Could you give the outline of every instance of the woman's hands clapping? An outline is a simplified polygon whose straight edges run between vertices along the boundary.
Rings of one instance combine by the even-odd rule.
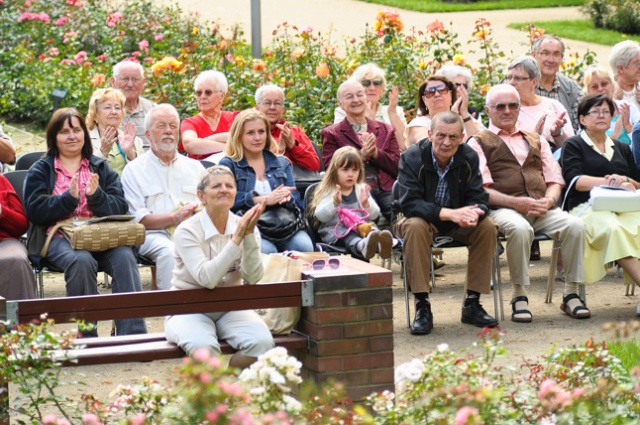
[[[85,191],[86,196],[92,196],[97,190],[99,186],[99,176],[94,173],[90,173],[90,177],[86,184]],[[69,184],[69,192],[74,199],[78,199],[80,192],[78,182],[78,174],[75,174],[72,178]]]
[[[291,191],[296,190],[296,187],[291,187],[280,185],[269,194],[266,198],[266,205],[272,206],[278,204],[284,204],[290,202],[291,198]]]
[[[266,200],[263,200],[262,202],[253,206],[253,207],[243,214],[239,221],[235,231],[232,237],[232,240],[236,245],[240,245],[246,235],[253,234],[258,221],[261,215],[264,211],[266,207]]]

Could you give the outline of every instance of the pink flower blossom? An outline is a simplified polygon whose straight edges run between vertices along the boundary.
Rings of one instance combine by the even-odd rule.
[[[238,384],[226,382],[224,381],[219,381],[218,383],[218,387],[224,392],[230,395],[237,396],[241,395],[242,391],[240,386]]]
[[[88,425],[99,425],[101,424],[98,417],[95,414],[91,413],[87,413],[83,415],[82,416],[82,422]]]
[[[117,24],[122,17],[122,15],[120,12],[116,12],[112,14],[108,14],[107,18],[106,25],[112,28],[116,27]]]
[[[158,34],[154,36],[155,41],[159,41],[163,40],[164,36],[163,34]]]
[[[208,362],[211,367],[217,369],[217,368],[221,367],[222,363],[219,357],[211,357]]]
[[[203,362],[207,361],[210,357],[210,353],[208,349],[204,348],[200,348],[194,352],[193,357],[196,360]]]
[[[148,63],[149,64],[154,62],[154,59],[151,57],[146,57],[145,59],[144,57],[144,62]]]
[[[216,423],[218,419],[218,413],[214,411],[208,411],[205,416],[208,421],[212,423]]]
[[[454,421],[455,425],[465,425],[470,423],[475,423],[474,417],[479,413],[477,409],[469,406],[462,406],[458,411],[455,416]],[[468,421],[473,420],[473,422]]]
[[[145,52],[148,51],[149,43],[147,40],[143,40],[138,43],[140,50],[145,51]]]
[[[106,77],[104,74],[100,73],[95,73],[91,80],[92,85],[96,86],[101,86],[106,81]]]
[[[85,51],[79,51],[75,56],[75,61],[77,64],[81,64],[86,60],[87,54]]]
[[[44,53],[38,56],[39,61],[40,60],[44,60],[47,56],[46,53]]]
[[[54,22],[55,27],[56,26],[61,26],[67,23],[69,19],[68,17],[64,16],[63,16]]]
[[[60,63],[60,65],[76,65],[76,62],[74,60],[70,59],[63,59]]]
[[[58,419],[56,415],[52,414],[46,414],[42,419],[42,423],[46,425],[49,424],[54,424],[56,423]]]
[[[146,415],[140,413],[136,415],[130,420],[132,425],[142,425],[146,419]]]
[[[134,51],[133,53],[132,51],[132,55],[134,58],[138,58],[136,57],[142,54],[141,53],[140,51]]]
[[[86,67],[91,67],[93,64],[93,62],[89,61],[87,61],[83,63],[83,66]]]
[[[103,61],[107,60],[107,56],[106,54],[102,54],[98,56],[97,59],[100,62],[105,62]]]
[[[199,375],[199,379],[201,383],[206,384],[210,383],[212,381],[212,377],[211,374],[203,372]]]
[[[49,55],[54,57],[59,55],[59,51],[58,48],[54,47],[51,47],[49,50]]]

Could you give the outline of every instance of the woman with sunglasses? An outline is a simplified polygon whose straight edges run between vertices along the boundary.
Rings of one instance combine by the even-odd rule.
[[[179,152],[186,153],[190,157],[198,160],[207,159],[217,163],[217,160],[208,158],[212,155],[221,153],[224,149],[232,123],[240,111],[222,111],[222,105],[228,89],[228,83],[226,78],[222,73],[212,70],[207,70],[199,74],[194,83],[195,94],[199,113],[192,117],[184,119],[181,124],[181,141],[178,147]]]
[[[584,221],[586,229],[586,241],[584,255],[585,283],[598,281],[605,276],[608,263],[616,261],[625,272],[625,284],[634,283],[640,286],[640,240],[638,236],[640,229],[640,216],[637,212],[619,213],[608,211],[593,211],[589,203],[590,191],[593,187],[604,185],[613,186],[633,192],[640,188],[640,172],[636,166],[629,145],[610,138],[607,134],[614,109],[614,102],[608,97],[598,94],[585,96],[578,105],[578,116],[582,131],[577,135],[566,140],[563,146],[561,160],[563,177],[568,185],[565,207],[570,213],[578,216]],[[640,316],[640,304],[636,310],[636,315]]]
[[[365,114],[367,118],[389,124],[394,127],[396,139],[401,152],[406,150],[404,132],[407,124],[404,112],[402,107],[398,105],[398,87],[392,86],[388,96],[389,105],[381,104],[381,100],[387,91],[386,81],[383,70],[373,63],[368,63],[357,68],[353,73],[352,78],[360,82],[364,88],[367,98]],[[338,106],[334,111],[334,124],[338,123],[344,120],[346,116],[345,111]]]
[[[474,135],[483,128],[481,124],[475,120],[468,112],[468,95],[466,90],[462,86],[458,87],[451,81],[444,76],[436,75],[430,75],[419,88],[417,102],[418,116],[409,123],[405,131],[405,140],[407,147],[412,145],[423,139],[428,137],[428,133],[431,123],[431,118],[436,114],[443,111],[450,110],[462,116],[465,128],[465,133],[467,137]]]
[[[181,223],[174,233],[175,252],[175,264],[172,281],[173,289],[181,290],[200,288],[214,289],[220,286],[240,286],[245,282],[250,285],[257,284],[264,272],[260,254],[260,237],[256,224],[265,207],[265,202],[258,203],[240,217],[231,212],[236,193],[236,179],[228,167],[212,166],[203,172],[197,187],[197,195],[204,209]],[[205,348],[215,355],[220,355],[219,339],[226,340],[237,352],[230,358],[229,366],[243,368],[254,362],[258,356],[273,348],[274,344],[270,331],[260,317],[252,310],[169,316],[165,319],[165,332],[167,340],[178,345],[189,355],[193,355],[198,349]]]

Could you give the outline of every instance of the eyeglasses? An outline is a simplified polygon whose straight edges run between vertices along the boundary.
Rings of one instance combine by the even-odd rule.
[[[360,81],[363,87],[368,87],[372,84],[376,87],[382,86],[383,82],[381,79],[372,80],[364,79]]]
[[[271,108],[272,106],[276,108],[279,108],[283,106],[283,103],[278,101],[273,102],[269,101],[264,101],[260,104],[267,108]]]
[[[551,57],[556,60],[561,60],[563,57],[563,53],[561,52],[555,51],[557,52],[552,52],[544,50],[545,51],[543,51],[539,53],[540,55],[548,58],[549,57]]]
[[[464,87],[467,91],[468,89],[468,84],[464,83],[459,83],[457,82],[455,83],[456,87]]]
[[[520,107],[520,103],[514,102],[506,104],[502,103],[492,105],[488,105],[488,106],[496,109],[496,111],[500,112],[504,112],[506,110],[507,106],[509,110],[513,111],[517,111]]]
[[[133,84],[137,84],[141,82],[142,80],[142,78],[138,77],[117,77],[117,80],[124,83],[132,82]]]
[[[215,93],[221,92],[217,90],[215,91],[208,89],[206,90],[196,90],[195,93],[196,97],[198,98],[202,96],[203,94],[207,96],[208,97]]]
[[[587,112],[586,115],[594,117],[602,116],[604,117],[611,116],[611,112],[609,109],[605,109],[599,110],[594,109]]]
[[[450,90],[449,87],[444,84],[440,85],[434,87],[426,88],[424,94],[425,97],[428,98],[434,97],[436,92],[437,92],[442,95],[444,95],[448,94]]]
[[[507,81],[511,81],[520,82],[524,81],[529,80],[532,78],[530,77],[522,77],[513,75],[509,75],[504,79]]]
[[[340,267],[340,259],[333,257],[326,259],[320,259],[314,260],[311,264],[312,270],[321,270],[328,267],[330,269],[335,270]]]

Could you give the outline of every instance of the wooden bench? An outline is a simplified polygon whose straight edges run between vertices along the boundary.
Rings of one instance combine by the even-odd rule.
[[[27,323],[39,319],[44,312],[57,323],[68,323],[75,320],[94,321],[135,318],[144,318],[171,315],[233,311],[237,310],[313,306],[313,285],[310,280],[283,283],[230,287],[222,287],[214,289],[170,290],[117,294],[107,294],[91,296],[9,301],[0,298],[0,319],[7,320],[12,323]],[[76,344],[86,346],[73,354],[78,360],[65,366],[74,366],[169,359],[185,357],[184,351],[174,344],[167,342],[163,333],[78,339]],[[298,332],[288,335],[274,336],[275,344],[291,350],[307,349],[308,338]],[[221,351],[225,354],[234,353],[233,349],[225,342],[221,340]]]

